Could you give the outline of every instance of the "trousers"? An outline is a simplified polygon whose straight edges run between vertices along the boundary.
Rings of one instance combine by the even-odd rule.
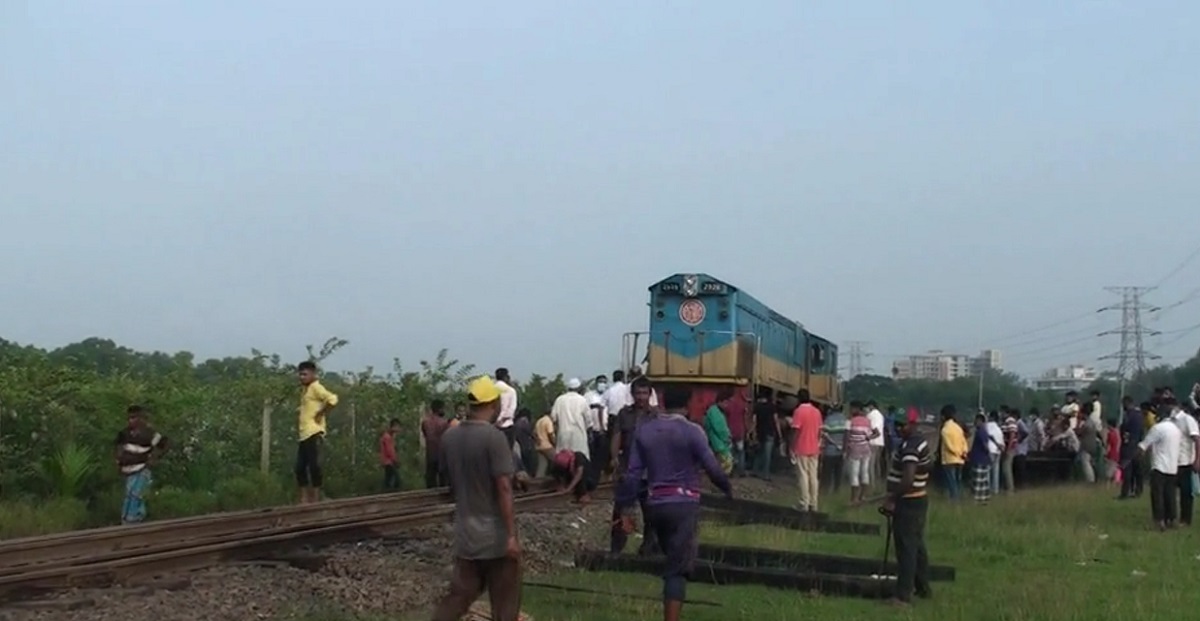
[[[666,557],[663,576],[663,601],[684,601],[686,596],[686,583],[693,569],[698,549],[698,526],[700,514],[700,506],[698,502],[662,502],[647,505],[646,519],[653,531]]]
[[[815,456],[796,456],[796,462],[797,479],[799,490],[799,506],[803,510],[817,511],[819,498],[819,457]]]
[[[1176,478],[1176,483],[1179,495],[1179,523],[1186,525],[1192,524],[1194,501],[1194,494],[1192,477],[1193,469],[1190,467],[1180,466]]]
[[[1121,497],[1139,496],[1143,493],[1144,481],[1144,470],[1140,459],[1133,457],[1129,457],[1122,468],[1122,480]]]
[[[1162,523],[1170,523],[1175,521],[1177,516],[1176,491],[1178,486],[1177,479],[1177,474],[1167,474],[1157,470],[1152,470],[1150,474],[1150,491],[1152,516],[1155,522]]]
[[[1001,475],[1003,487],[1005,491],[1011,492],[1015,490],[1014,468],[1014,464],[1016,457],[1015,453],[1007,452],[1002,456],[1001,465]]]
[[[396,464],[382,465],[384,475],[383,484],[383,488],[386,490],[396,490],[400,489],[400,480]]]
[[[951,500],[955,500],[959,498],[960,492],[960,482],[961,478],[962,464],[952,464],[950,465],[943,465],[942,468],[947,495]]]
[[[648,485],[646,481],[642,481],[639,486],[639,490],[637,498],[641,509],[643,525],[643,533],[642,542],[638,551],[639,556],[652,556],[660,553],[656,535],[647,518]],[[628,542],[628,535],[621,527],[620,519],[621,513],[614,504],[612,519],[613,525],[610,535],[610,553],[619,554],[623,552]]]
[[[902,601],[910,601],[914,593],[925,595],[931,592],[928,576],[929,561],[924,537],[928,506],[927,497],[903,498],[897,502],[892,519],[893,523],[893,537],[898,566],[896,598]]]

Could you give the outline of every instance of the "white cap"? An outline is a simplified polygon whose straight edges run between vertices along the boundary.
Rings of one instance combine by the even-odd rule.
[[[567,383],[567,390],[578,390],[582,385],[581,381],[577,378],[570,378]]]

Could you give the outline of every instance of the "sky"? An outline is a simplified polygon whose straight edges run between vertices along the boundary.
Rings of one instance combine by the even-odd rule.
[[[1092,336],[1120,324],[1120,312],[1093,312],[1121,300],[1105,286],[1160,285],[1145,300],[1166,310],[1146,314],[1149,349],[1176,364],[1200,347],[1200,258],[1194,220],[1200,187],[1200,90],[1194,67],[1200,52],[1200,3],[1141,1],[819,2],[537,1],[507,2],[72,2],[19,0],[0,4],[0,274],[4,338],[51,348],[96,335],[142,350],[192,350],[199,357],[238,355],[254,347],[294,358],[333,335],[350,340],[331,367],[390,369],[393,357],[410,366],[442,349],[485,370],[507,365],[518,380],[533,373],[587,376],[614,368],[623,332],[647,329],[647,286],[675,272],[713,274],[835,342],[866,341],[873,369],[887,373],[894,357],[936,348],[971,353],[990,346],[1002,351],[1006,368],[1031,375],[1058,364],[1088,363],[1119,348],[1116,338]]]

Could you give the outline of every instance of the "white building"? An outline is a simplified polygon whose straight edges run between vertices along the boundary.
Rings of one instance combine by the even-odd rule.
[[[1096,369],[1080,364],[1074,364],[1063,367],[1059,367],[1048,370],[1032,382],[1034,389],[1059,392],[1076,391],[1082,391],[1098,379],[1099,375]]]
[[[922,379],[948,381],[964,377],[976,376],[985,370],[1001,370],[1001,356],[999,350],[985,350],[977,357],[960,354],[947,353],[941,350],[931,350],[925,354],[913,355],[893,362],[893,376],[897,379]]]

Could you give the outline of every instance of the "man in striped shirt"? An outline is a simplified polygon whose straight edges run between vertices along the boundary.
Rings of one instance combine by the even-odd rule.
[[[924,536],[928,507],[927,488],[933,465],[932,449],[917,428],[917,412],[911,411],[897,423],[897,430],[903,441],[893,455],[887,477],[887,496],[881,508],[882,512],[892,517],[892,529],[898,566],[897,589],[892,603],[903,606],[910,604],[914,592],[918,597],[927,598],[932,596],[928,575],[929,564]],[[945,406],[942,413],[944,418],[953,416],[953,406]]]
[[[134,405],[127,409],[127,427],[118,433],[115,440],[116,462],[125,480],[125,495],[122,512],[122,524],[133,524],[143,522],[147,514],[145,499],[149,492],[152,480],[150,467],[167,448],[167,439],[151,427],[147,421],[147,412],[142,406]]]

